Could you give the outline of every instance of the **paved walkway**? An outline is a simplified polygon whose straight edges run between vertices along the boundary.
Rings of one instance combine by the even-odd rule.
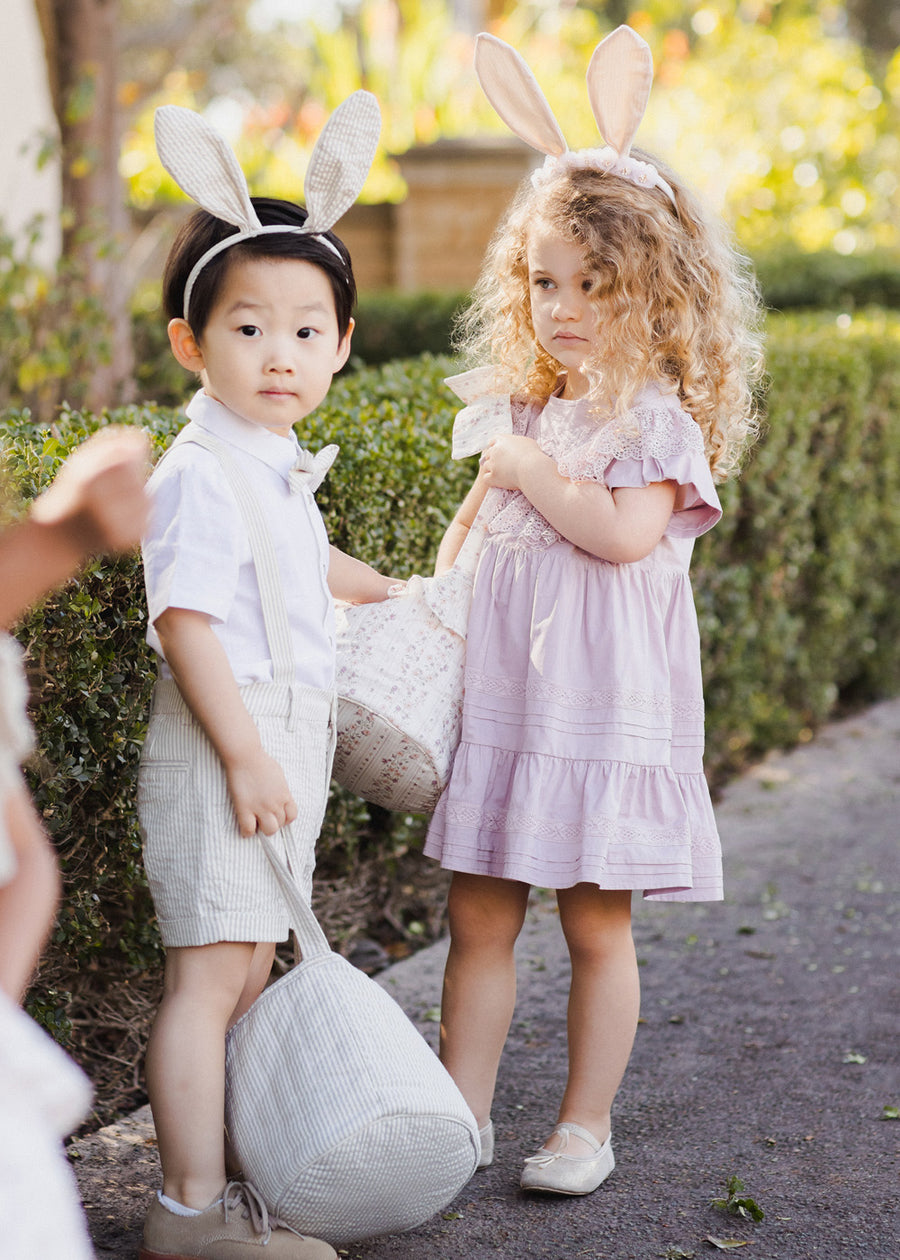
[[[642,1021],[613,1122],[618,1169],[602,1189],[585,1199],[529,1199],[518,1191],[518,1168],[552,1124],[566,1072],[564,1026],[568,967],[551,894],[535,894],[520,945],[520,992],[494,1110],[497,1162],[474,1177],[448,1211],[410,1234],[379,1239],[348,1249],[348,1260],[525,1260],[647,1260],[720,1254],[712,1239],[746,1243],[748,1260],[817,1260],[828,1257],[900,1260],[900,1120],[885,1118],[900,1106],[900,699],[826,728],[810,745],[772,757],[729,786],[717,810],[726,856],[726,902],[636,906],[635,931],[643,984]],[[99,1259],[134,1260],[146,1199],[159,1178],[152,1126],[146,1110],[77,1144],[78,1172]],[[445,944],[440,943],[391,968],[380,978],[434,1043]],[[766,1213],[760,1224],[711,1207],[735,1175]]]

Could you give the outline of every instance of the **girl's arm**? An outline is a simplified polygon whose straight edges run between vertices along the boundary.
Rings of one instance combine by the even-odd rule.
[[[451,568],[455,561],[482,504],[488,488],[488,484],[482,466],[476,479],[447,529],[439,547],[435,565],[435,575],[442,574]]]
[[[488,485],[520,490],[558,532],[581,549],[612,563],[631,563],[646,557],[662,538],[674,508],[677,483],[671,481],[654,483],[644,488],[619,488],[611,491],[598,483],[573,481],[561,475],[554,460],[543,452],[532,439],[516,435],[504,435],[491,443],[482,456],[482,471]]]
[[[127,551],[138,543],[148,515],[148,501],[144,486],[149,458],[149,439],[140,429],[111,427],[94,434],[71,454],[50,487],[33,503],[28,516],[0,537],[0,626],[9,627],[37,599],[69,578],[92,553]]]
[[[55,850],[43,830],[24,783],[20,782],[8,792],[0,805],[4,812],[4,820],[16,857],[16,870],[12,880],[0,888],[0,987],[14,1002],[19,1002],[30,981],[42,949],[53,923],[61,886]]]
[[[89,554],[65,521],[45,524],[29,516],[5,531],[0,539],[0,626],[10,628],[33,603],[73,575]]]
[[[235,809],[240,835],[251,836],[260,831],[269,836],[297,817],[297,809],[280,764],[265,752],[256,726],[243,701],[229,661],[206,613],[169,607],[154,622],[166,660],[184,700],[209,739],[224,768],[229,794]]]
[[[389,589],[398,585],[398,579],[385,576],[379,573],[375,569],[361,561],[344,553],[332,545],[330,549],[330,559],[327,582],[333,598],[354,604],[377,602],[387,599]]]

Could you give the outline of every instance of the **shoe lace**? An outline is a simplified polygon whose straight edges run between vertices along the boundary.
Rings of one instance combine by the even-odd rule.
[[[230,1213],[241,1210],[244,1219],[250,1219],[254,1232],[267,1238],[275,1224],[275,1219],[270,1217],[266,1205],[257,1189],[250,1182],[232,1180],[227,1183],[223,1197],[223,1210],[226,1223]]]
[[[230,1212],[241,1209],[243,1219],[250,1219],[253,1230],[267,1241],[273,1230],[284,1230],[303,1238],[294,1228],[274,1214],[269,1212],[261,1195],[252,1182],[233,1180],[227,1183],[223,1197],[224,1216],[226,1223]]]

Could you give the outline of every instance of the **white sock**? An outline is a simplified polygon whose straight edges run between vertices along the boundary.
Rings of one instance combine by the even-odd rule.
[[[186,1206],[165,1195],[162,1191],[158,1191],[157,1196],[160,1203],[168,1210],[176,1215],[184,1217],[193,1217],[201,1214],[200,1210],[193,1209]]]

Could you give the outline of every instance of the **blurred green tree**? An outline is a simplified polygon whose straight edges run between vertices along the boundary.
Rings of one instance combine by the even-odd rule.
[[[621,0],[574,4],[503,3],[452,5],[441,0],[364,0],[354,4],[335,3],[322,17],[283,17],[288,8],[268,7],[278,54],[266,67],[255,63],[253,103],[242,89],[213,104],[218,115],[229,117],[244,165],[256,181],[275,191],[296,187],[315,136],[330,110],[353,89],[366,86],[378,96],[384,116],[382,148],[364,195],[369,200],[400,199],[405,191],[392,155],[438,138],[504,130],[480,91],[471,68],[473,16],[520,49],[535,70],[574,147],[598,142],[582,82],[592,46],[620,20],[627,20],[647,38],[654,50],[657,79],[640,142],[667,157],[725,213],[748,248],[792,245],[804,250],[834,249],[843,254],[900,246],[896,193],[900,179],[898,116],[900,73],[896,57],[882,54],[900,1],[881,5],[855,0],[846,6],[830,0],[648,0],[638,7]],[[172,192],[152,152],[149,122],[144,118],[126,140],[126,159],[134,195],[145,204]],[[175,75],[164,85],[169,94],[191,90],[196,104],[208,104],[211,82]]]

